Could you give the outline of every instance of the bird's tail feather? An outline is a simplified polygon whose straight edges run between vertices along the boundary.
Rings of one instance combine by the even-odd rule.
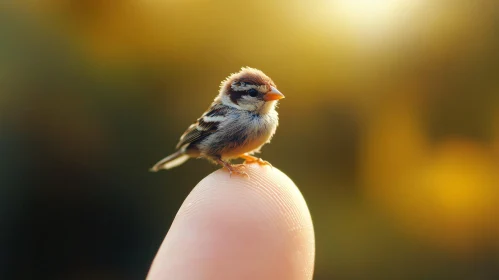
[[[180,150],[172,154],[161,160],[153,166],[150,170],[151,171],[156,172],[162,169],[169,169],[173,168],[182,164],[190,158],[188,155],[184,154],[182,150]]]

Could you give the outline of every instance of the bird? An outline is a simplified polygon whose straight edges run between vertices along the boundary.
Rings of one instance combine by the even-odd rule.
[[[242,67],[239,72],[233,73],[221,82],[219,92],[210,106],[194,124],[190,125],[180,138],[175,152],[156,163],[150,170],[154,172],[161,170],[167,170],[179,166],[191,158],[204,158],[227,169],[231,175],[235,174],[249,177],[245,170],[245,164],[255,163],[272,166],[269,162],[254,156],[255,153],[259,153],[261,148],[273,138],[279,122],[276,106],[279,100],[285,97],[277,88],[273,80],[261,71],[250,67]],[[244,164],[232,165],[229,161],[239,158],[245,159]]]

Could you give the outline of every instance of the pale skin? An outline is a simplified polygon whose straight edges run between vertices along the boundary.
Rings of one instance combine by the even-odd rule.
[[[248,162],[244,168],[249,177],[241,176],[229,176],[229,172],[225,169],[218,170],[204,178],[190,193],[180,208],[162,244],[159,249],[148,274],[147,280],[171,279],[182,280],[224,280],[245,279],[273,280],[277,279],[298,280],[312,280],[315,251],[314,231],[310,214],[304,199],[295,184],[283,173],[276,168],[261,164]]]

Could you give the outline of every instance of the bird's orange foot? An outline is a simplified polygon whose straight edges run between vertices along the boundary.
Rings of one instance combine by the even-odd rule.
[[[245,159],[244,164],[258,163],[258,164],[263,166],[267,165],[271,167],[273,167],[271,163],[260,158],[258,158],[253,156],[247,155],[242,155],[241,158]]]
[[[245,164],[239,164],[237,165],[230,165],[226,166],[230,174],[230,176],[231,178],[233,174],[238,175],[245,177],[249,179],[250,178],[248,174],[244,171],[246,168],[247,167],[243,165]]]
[[[257,160],[246,160],[245,159],[244,164],[259,163],[258,164],[263,166],[267,165],[268,166],[273,167],[271,163],[260,158],[255,159]]]
[[[247,167],[242,164],[236,165],[232,165],[228,162],[222,160],[218,160],[216,161],[229,171],[230,176],[231,178],[233,174],[239,175],[245,177],[249,179],[249,175],[244,171],[243,170]]]

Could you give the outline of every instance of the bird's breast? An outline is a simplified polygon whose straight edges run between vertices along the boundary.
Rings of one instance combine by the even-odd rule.
[[[246,116],[241,116],[234,122],[230,132],[227,133],[228,137],[226,142],[220,153],[224,159],[236,158],[242,154],[252,152],[261,148],[265,143],[269,142],[275,132],[277,125],[277,119],[272,116],[260,116],[250,114]]]
[[[252,152],[256,150],[257,150],[269,140],[270,136],[270,134],[266,135],[264,135],[250,139],[251,140],[238,144],[240,145],[229,145],[221,151],[222,158],[227,159],[236,158],[243,154]]]

